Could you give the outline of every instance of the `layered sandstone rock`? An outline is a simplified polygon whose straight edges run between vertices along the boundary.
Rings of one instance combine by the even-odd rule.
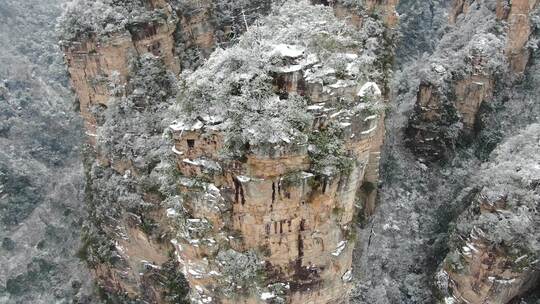
[[[507,39],[506,54],[512,71],[517,74],[521,74],[524,72],[530,57],[530,51],[527,46],[532,30],[531,18],[537,6],[537,0],[519,0],[515,1],[501,0],[497,0],[496,7],[496,15],[497,19],[506,23],[507,31]],[[471,0],[454,0],[449,18],[450,24],[455,24],[458,16],[462,14],[467,14],[472,4],[479,5],[483,5]]]
[[[81,115],[83,116],[90,142],[95,144],[96,128],[97,122],[94,113],[96,107],[106,107],[110,98],[116,96],[124,96],[134,89],[129,84],[130,64],[145,54],[151,54],[162,58],[168,70],[178,76],[183,66],[195,65],[210,55],[217,45],[227,44],[240,33],[259,16],[269,12],[271,0],[254,1],[246,6],[242,17],[234,16],[227,18],[220,15],[223,8],[211,0],[178,2],[162,0],[145,0],[136,4],[126,4],[135,7],[141,6],[140,11],[130,12],[141,16],[123,16],[121,10],[113,17],[126,19],[118,21],[121,25],[111,31],[107,26],[103,29],[83,28],[83,34],[63,34],[69,37],[62,41],[63,50],[73,86],[79,98]],[[227,7],[231,13],[240,14],[244,8],[231,2],[224,1],[220,4]],[[73,13],[71,18],[86,18]]]
[[[491,100],[494,88],[493,80],[487,76],[481,75],[473,75],[466,79],[458,81],[455,88],[456,102],[456,108],[461,115],[465,131],[470,133],[473,129],[476,121],[476,117],[482,103]]]
[[[126,119],[138,119],[137,111],[143,113],[143,119],[154,120],[157,127],[163,113],[156,112],[161,102],[163,108],[174,96],[174,83],[164,80],[169,75],[178,76],[182,69],[191,67],[208,56],[219,43],[230,42],[233,37],[225,34],[242,32],[261,14],[269,12],[270,1],[254,1],[248,5],[239,26],[240,18],[225,18],[215,1],[146,1],[106,2],[105,6],[91,1],[81,1],[69,9],[63,20],[62,46],[73,86],[77,94],[89,141],[95,151],[87,158],[88,204],[91,211],[89,231],[85,232],[84,254],[108,299],[119,301],[143,301],[154,303],[181,302],[169,293],[180,266],[171,254],[174,248],[169,241],[169,228],[165,209],[162,205],[163,195],[155,190],[140,186],[140,179],[148,179],[148,162],[153,146],[135,150],[133,146],[143,138],[149,146],[158,143],[162,130],[137,131],[139,139],[129,140],[124,133],[133,133]],[[119,107],[129,107],[122,110],[124,117],[107,118],[107,113]],[[233,1],[220,3],[235,12],[241,10]],[[136,208],[125,208],[126,200],[129,205],[141,205]],[[119,189],[108,189],[116,183]],[[150,72],[156,75],[139,75]],[[179,292],[183,288],[178,281]],[[148,61],[155,62],[146,67]],[[154,88],[146,87],[150,82]]]
[[[347,53],[324,54],[327,47],[336,48],[320,40],[319,33],[331,33],[344,28],[326,9],[305,7],[301,4],[288,4],[280,10],[286,20],[292,11],[304,13],[295,15],[293,23],[286,28],[270,19],[265,20],[268,24],[250,31],[239,46],[215,55],[186,81],[186,92],[181,93],[183,108],[176,123],[170,126],[174,143],[172,150],[177,159],[177,168],[181,173],[180,186],[182,196],[179,203],[169,209],[172,224],[179,231],[173,242],[192,290],[192,302],[204,303],[347,303],[350,288],[352,255],[355,240],[354,231],[355,204],[362,202],[371,213],[375,202],[361,199],[362,186],[368,183],[376,184],[378,178],[379,152],[384,134],[382,127],[382,93],[377,84],[363,80],[374,67],[361,66],[362,49],[344,49]],[[271,99],[277,106],[270,108],[260,108],[256,101],[244,100],[244,96],[253,94],[253,90],[263,90],[256,95]],[[242,121],[254,116],[254,126],[244,125],[238,130],[235,126],[236,103],[242,104]],[[284,129],[296,116],[305,117],[305,129]],[[272,80],[271,91],[254,85],[266,78],[267,69]],[[293,118],[287,118],[290,113],[279,110],[279,103],[288,103],[294,110]],[[356,38],[354,30],[342,33],[345,42]],[[231,146],[241,147],[241,153],[231,157]],[[344,64],[345,70],[338,73],[332,63]],[[286,44],[295,41],[307,43],[310,47]],[[240,144],[235,142],[240,134],[248,138]],[[192,100],[203,91],[206,99]],[[307,104],[295,105],[301,97]],[[225,90],[229,85],[233,88],[232,92]],[[246,45],[254,47],[246,52]]]
[[[125,95],[127,91],[126,86],[128,82],[130,70],[130,61],[146,53],[150,53],[162,57],[170,70],[175,73],[180,73],[180,67],[178,59],[174,53],[174,39],[173,35],[176,30],[177,19],[171,7],[164,1],[147,2],[149,13],[161,14],[160,16],[141,21],[133,21],[120,30],[108,34],[104,37],[98,33],[89,33],[80,39],[63,42],[65,58],[73,87],[79,99],[81,115],[83,116],[90,141],[95,144],[95,140],[97,124],[96,118],[92,113],[94,107],[107,106],[109,99],[116,94]],[[111,84],[117,85],[117,89],[111,88]]]
[[[300,108],[284,114],[298,117],[305,126],[304,133],[289,137],[285,126],[278,126],[280,145],[249,144],[242,146],[243,157],[226,158],[222,154],[230,148],[230,130],[222,115],[200,115],[193,124],[176,124],[172,128],[175,147],[170,153],[178,159],[174,169],[155,162],[159,147],[138,147],[142,144],[159,145],[162,130],[158,127],[166,115],[162,109],[175,98],[172,80],[183,68],[196,68],[218,45],[225,46],[260,15],[270,11],[269,1],[254,1],[245,5],[213,1],[149,2],[112,26],[81,26],[82,30],[63,43],[67,63],[95,153],[87,167],[89,182],[88,188],[92,221],[87,242],[88,258],[102,289],[115,300],[160,303],[171,302],[171,281],[181,269],[191,285],[191,300],[198,303],[260,303],[269,302],[304,303],[347,303],[350,285],[352,249],[355,241],[353,220],[359,204],[367,215],[373,213],[378,179],[379,155],[384,135],[383,101],[392,49],[382,21],[373,20],[366,11],[358,11],[358,15],[368,19],[369,32],[361,22],[353,28],[341,23],[326,9],[295,3],[285,5],[277,16],[266,20],[279,36],[295,30],[301,33],[270,46],[271,55],[263,64],[272,64],[266,78],[257,83],[265,90],[270,87],[274,97],[266,102],[282,111],[299,106],[300,99],[309,101]],[[245,46],[246,41],[259,39],[258,28],[241,40],[242,49],[254,53],[257,45]],[[393,9],[394,3],[370,3],[370,11]],[[309,51],[301,44],[286,44],[302,36],[311,43]],[[364,37],[379,46],[364,55]],[[231,100],[241,93],[242,85],[231,84]],[[239,73],[237,81],[242,84],[251,73]],[[134,129],[131,120],[140,119],[143,127]],[[237,107],[241,103],[219,108],[221,112]],[[251,125],[245,123],[240,129],[249,130]],[[285,30],[279,26],[295,23]],[[252,95],[260,89],[254,85]],[[204,106],[201,99],[192,100]]]
[[[531,35],[532,31],[531,17],[537,6],[538,0],[521,0],[508,2],[501,0],[497,4],[497,17],[502,20],[506,20],[508,24],[508,28],[507,32],[508,38],[506,50],[506,53],[510,62],[510,66],[513,72],[517,74],[522,74],[525,70],[530,57],[530,51],[527,45]]]
[[[198,293],[195,297],[201,299],[221,299],[221,303],[264,303],[266,299],[282,298],[288,303],[343,303],[347,301],[351,268],[351,260],[354,243],[353,217],[357,192],[372,168],[378,168],[378,155],[369,152],[377,146],[376,130],[380,118],[361,115],[351,120],[351,128],[346,139],[347,153],[356,161],[349,172],[330,177],[321,177],[310,172],[310,158],[306,147],[299,151],[289,152],[274,156],[264,156],[249,154],[244,162],[220,162],[219,152],[223,147],[223,135],[212,126],[204,125],[193,131],[175,126],[175,151],[178,155],[178,167],[186,179],[185,192],[190,193],[184,202],[192,219],[187,219],[187,225],[204,223],[208,230],[201,235],[188,234],[189,238],[179,239],[175,244],[180,259],[185,266],[185,274]],[[256,251],[264,273],[258,284],[264,290],[265,286],[271,286],[268,290],[252,295],[247,286],[238,285],[235,296],[223,291],[223,284],[227,285],[228,280],[219,264],[207,258],[230,248],[237,252]],[[194,178],[209,180],[198,184],[193,183]],[[283,290],[274,290],[276,284],[287,287]],[[328,112],[324,116],[337,113]]]
[[[411,141],[413,150],[418,154],[426,157],[431,160],[444,159],[452,155],[456,139],[452,134],[448,134],[448,129],[456,129],[452,132],[458,132],[468,135],[472,135],[474,131],[477,115],[482,103],[489,102],[492,97],[494,88],[494,81],[491,77],[479,72],[450,84],[448,89],[448,84],[440,85],[427,82],[422,83],[419,88],[414,113],[410,120],[407,134]]]

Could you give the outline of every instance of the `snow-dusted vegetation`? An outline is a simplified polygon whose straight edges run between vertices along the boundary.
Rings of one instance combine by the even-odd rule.
[[[473,179],[476,186],[480,191],[480,195],[470,208],[469,212],[463,215],[464,219],[459,220],[456,228],[459,235],[468,235],[474,227],[484,232],[483,237],[489,241],[493,246],[503,246],[517,251],[511,255],[523,256],[519,252],[526,254],[530,262],[540,258],[540,244],[538,239],[530,236],[538,235],[539,223],[540,219],[537,211],[540,198],[538,191],[540,172],[540,125],[534,124],[504,142],[493,152],[489,161],[482,165],[480,170]],[[484,202],[492,203],[500,200],[504,201],[504,205],[493,207],[500,208],[498,214],[490,213],[485,213],[478,216],[479,204]]]
[[[435,285],[437,272],[448,251],[450,232],[458,225],[470,228],[472,224],[480,224],[472,217],[462,221],[458,217],[474,200],[474,186],[482,187],[492,185],[492,189],[512,189],[507,187],[495,186],[498,179],[508,172],[495,164],[504,157],[510,163],[521,145],[517,138],[526,139],[523,135],[506,142],[505,147],[491,155],[492,150],[503,141],[521,132],[528,134],[534,127],[527,128],[530,124],[538,122],[540,110],[538,100],[538,65],[535,59],[539,54],[533,42],[532,62],[527,69],[522,80],[508,80],[507,59],[503,57],[507,24],[494,18],[495,1],[468,1],[474,4],[468,14],[460,15],[455,25],[447,23],[451,2],[443,1],[399,1],[401,41],[397,50],[399,65],[395,67],[392,89],[395,98],[391,104],[386,123],[387,133],[381,164],[382,182],[378,210],[359,233],[360,237],[357,264],[359,279],[353,303],[433,303],[440,295]],[[449,85],[467,75],[471,58],[478,53],[490,54],[484,58],[485,68],[494,73],[497,83],[494,96],[481,106],[472,137],[463,136],[460,120],[439,120],[450,125],[425,124],[426,128],[448,135],[455,143],[455,154],[446,162],[429,164],[424,157],[413,154],[404,142],[406,129],[416,101],[421,81],[426,80],[434,83],[448,105],[452,104],[452,94],[448,94]],[[532,138],[525,153],[533,153],[535,142]],[[534,240],[537,233],[529,229],[528,239]],[[535,303],[537,295],[526,299],[523,303]],[[500,237],[506,233],[494,229],[494,236]],[[536,41],[537,30],[533,30],[531,41]],[[481,170],[482,166],[494,168],[489,172]],[[521,190],[529,193],[529,199],[532,192],[526,187]],[[514,163],[521,163],[519,153]],[[491,159],[500,159],[491,164]]]
[[[324,142],[324,136],[307,136],[312,132],[313,110],[321,106],[303,96],[310,86],[322,86],[324,93],[334,94],[330,90],[345,87],[352,87],[372,81],[384,84],[384,65],[385,53],[391,45],[386,45],[384,28],[381,22],[367,19],[363,30],[357,30],[336,19],[329,7],[313,6],[301,2],[285,4],[278,11],[256,24],[232,47],[225,50],[219,49],[211,56],[204,66],[193,73],[187,73],[181,76],[178,106],[171,112],[176,113],[174,128],[192,129],[207,124],[226,133],[224,154],[234,157],[240,157],[250,148],[264,154],[280,146],[304,146]],[[341,109],[355,108],[359,111],[371,111],[376,114],[384,109],[378,98],[382,93],[375,84],[375,93],[366,94],[368,87],[362,91],[358,86],[359,96],[342,94],[331,106]],[[290,80],[293,86],[307,86],[296,93],[282,96],[276,90],[276,75],[292,75]],[[332,142],[326,142],[328,146],[318,150],[320,160],[328,166],[339,166],[343,158],[338,158],[333,163],[329,156],[339,156],[338,143],[331,147]],[[335,132],[331,137],[339,137],[337,127],[335,131],[328,130],[328,134]],[[365,102],[359,107],[354,105],[361,99]]]
[[[168,13],[167,15],[164,9],[154,10],[147,10],[143,2],[139,0],[118,1],[114,0],[101,0],[95,1],[81,0],[77,0],[68,3],[64,13],[59,21],[59,30],[62,40],[70,41],[89,36],[95,36],[101,39],[106,39],[112,35],[126,31],[132,26],[136,26],[139,22],[148,22],[165,23],[170,22]]]
[[[453,0],[399,0],[400,23],[395,37],[376,12],[365,13],[366,5],[385,1],[338,0],[334,1],[291,1],[171,0],[154,7],[143,0],[0,1],[0,270],[0,303],[100,303],[140,303],[124,294],[93,286],[87,266],[100,276],[109,269],[133,270],[142,291],[153,291],[166,302],[187,303],[188,286],[172,245],[177,237],[212,243],[201,236],[213,229],[207,220],[193,219],[184,201],[191,195],[208,194],[215,199],[196,207],[227,211],[217,187],[203,179],[189,179],[178,172],[177,157],[182,153],[172,146],[172,134],[203,129],[223,132],[225,144],[219,158],[236,162],[251,153],[269,157],[295,149],[309,152],[310,171],[282,178],[291,184],[308,175],[330,177],[348,171],[355,161],[343,148],[350,117],[361,114],[368,121],[386,114],[386,135],[380,166],[381,184],[365,183],[359,191],[378,191],[377,206],[372,216],[357,215],[357,231],[347,236],[358,238],[353,264],[351,304],[436,303],[451,299],[450,286],[441,269],[468,272],[466,255],[477,249],[467,238],[477,236],[508,259],[508,273],[538,273],[539,235],[540,53],[538,46],[540,23],[538,8],[530,15],[530,38],[524,47],[530,55],[524,73],[514,74],[508,57],[511,22],[497,15],[497,3],[505,2],[507,11],[515,1],[463,1],[467,12],[454,15]],[[57,42],[64,48],[82,41],[96,42],[99,48],[119,37],[137,36],[137,31],[152,32],[157,26],[174,27],[172,48],[182,70],[176,76],[158,54],[129,54],[126,84],[118,71],[92,80],[105,82],[110,99],[89,109],[97,120],[95,148],[84,145],[84,131]],[[223,296],[254,292],[263,301],[276,301],[292,287],[284,282],[264,286],[265,272],[260,260],[266,249],[242,252],[228,248],[216,253]],[[118,242],[134,231],[149,244],[163,246],[163,263],[144,260],[134,266],[125,258],[126,246]],[[470,125],[457,103],[456,86],[464,82],[463,96],[476,98],[467,83],[492,90],[481,101]],[[351,16],[338,21],[329,5],[337,3],[361,14],[361,28],[346,25]],[[210,175],[222,169],[216,161],[184,159]],[[513,301],[532,304],[538,302],[538,283],[531,280],[531,294],[521,294]],[[332,96],[326,105],[307,96],[307,91],[320,86],[322,94]],[[428,88],[437,104],[418,105],[421,88]],[[330,110],[337,117],[322,128],[315,117]],[[337,258],[346,247],[346,240],[332,251]],[[280,88],[285,85],[295,86],[292,94]],[[419,141],[415,129],[429,135]],[[502,284],[511,284],[512,280],[492,279]],[[249,177],[238,176],[239,183],[249,181]],[[380,99],[388,97],[389,103],[383,107]],[[193,275],[200,275],[197,268],[189,268]],[[232,239],[236,231],[223,231]],[[179,190],[190,186],[190,193]]]
[[[54,30],[57,18],[61,13],[63,1],[7,1],[0,1],[0,245],[0,303],[46,303],[80,301],[88,301],[91,284],[88,272],[75,254],[79,245],[80,223],[85,215],[82,202],[84,181],[80,155],[80,147],[82,140],[82,122],[76,110],[75,99],[69,88],[68,78]]]

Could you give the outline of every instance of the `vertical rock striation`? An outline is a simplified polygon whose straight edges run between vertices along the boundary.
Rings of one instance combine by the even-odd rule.
[[[527,45],[529,41],[532,31],[532,25],[531,18],[535,9],[536,9],[538,2],[537,0],[527,0],[509,1],[501,0],[497,2],[497,18],[507,22],[507,34],[508,38],[506,49],[506,54],[509,60],[511,69],[515,74],[523,74],[526,68],[530,58],[530,50]]]
[[[107,33],[97,32],[97,29],[83,28],[63,42],[65,56],[72,83],[79,99],[81,114],[85,122],[87,133],[91,142],[95,144],[97,121],[93,113],[95,107],[107,106],[110,97],[119,94],[126,94],[126,87],[129,77],[131,60],[145,53],[150,53],[162,57],[167,67],[174,73],[180,73],[180,63],[174,52],[174,42],[173,38],[178,20],[171,6],[164,1],[158,0],[148,1],[138,7],[139,11],[134,12],[142,16],[132,20],[120,21],[116,28],[110,25],[106,27]],[[83,17],[75,15],[67,15],[73,19]],[[117,87],[112,89],[109,83],[114,83]],[[71,21],[65,25],[72,27]],[[70,31],[75,31],[71,27]],[[119,14],[123,13],[120,9]]]
[[[254,1],[244,6],[235,4],[231,1],[220,2],[208,0],[201,1],[132,0],[123,4],[109,3],[109,9],[102,11],[102,7],[97,4],[89,4],[83,1],[67,11],[62,21],[63,27],[62,31],[63,35],[62,46],[73,86],[79,98],[81,114],[84,118],[89,141],[95,144],[96,126],[95,108],[106,107],[110,98],[116,96],[125,96],[135,89],[129,85],[130,67],[134,60],[145,54],[152,54],[161,58],[168,70],[177,76],[183,68],[196,67],[203,59],[208,57],[217,46],[226,45],[236,36],[245,31],[247,25],[253,23],[256,18],[270,10],[270,0]]]
[[[181,302],[184,286],[178,263],[170,253],[175,249],[170,245],[169,229],[162,203],[165,197],[159,190],[156,174],[150,174],[159,162],[162,111],[168,107],[175,96],[176,78],[182,70],[195,67],[219,45],[230,43],[261,15],[269,12],[270,1],[253,1],[248,4],[238,4],[233,1],[191,1],[132,0],[123,2],[113,1],[80,1],[69,6],[60,23],[61,41],[73,86],[78,96],[90,146],[87,152],[85,167],[87,175],[87,203],[90,215],[84,228],[84,243],[81,254],[93,269],[100,286],[109,300],[127,302],[145,301],[150,303]]]

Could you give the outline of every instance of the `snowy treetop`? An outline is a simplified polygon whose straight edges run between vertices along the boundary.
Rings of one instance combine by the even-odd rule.
[[[67,4],[67,6],[59,21],[59,26],[58,30],[63,41],[72,41],[77,39],[82,36],[95,35],[98,37],[108,36],[115,33],[126,31],[128,26],[133,24],[150,22],[165,23],[169,21],[173,17],[166,13],[165,8],[149,9],[145,4],[146,0],[73,0]]]
[[[486,200],[490,203],[500,200],[504,201],[506,206],[498,209],[494,212],[484,212],[477,215],[474,208],[463,216],[470,218],[459,221],[457,228],[463,234],[469,233],[474,227],[482,230],[482,236],[494,244],[499,244],[526,252],[532,257],[540,255],[540,242],[530,236],[538,234],[540,219],[538,215],[538,205],[540,201],[539,187],[540,183],[540,124],[533,124],[515,136],[511,137],[493,152],[491,160],[483,165],[482,169],[476,174],[476,183],[481,190],[481,194],[478,200]]]
[[[361,89],[362,85],[380,76],[380,71],[374,66],[378,58],[376,52],[384,29],[381,24],[366,19],[366,31],[359,31],[349,26],[335,17],[331,8],[311,5],[305,1],[290,1],[283,5],[279,11],[257,23],[248,30],[235,46],[225,50],[219,49],[210,57],[203,67],[192,73],[185,72],[181,77],[179,105],[174,112],[178,113],[176,127],[183,125],[189,129],[205,117],[212,118],[214,126],[222,122],[228,132],[240,137],[239,141],[254,146],[262,144],[293,143],[306,142],[306,130],[311,124],[313,118],[308,110],[309,99],[293,94],[285,98],[278,95],[272,85],[276,74],[288,74],[295,81],[302,76],[297,72],[302,71],[304,80],[309,84],[318,84],[330,89],[339,89],[349,87]],[[351,96],[343,95],[343,108],[356,101],[361,94],[351,94]],[[380,95],[380,89],[372,90]]]

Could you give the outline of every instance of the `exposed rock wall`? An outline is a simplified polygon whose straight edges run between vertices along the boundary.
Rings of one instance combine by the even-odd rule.
[[[140,187],[140,179],[148,179],[146,159],[151,159],[150,152],[159,142],[160,114],[157,109],[165,107],[174,96],[175,83],[163,80],[169,75],[178,76],[183,69],[194,67],[211,53],[218,44],[230,43],[234,37],[228,33],[240,33],[260,15],[269,12],[270,1],[254,1],[248,5],[241,19],[223,17],[216,1],[144,1],[111,4],[108,11],[102,12],[90,2],[81,2],[64,17],[63,50],[73,86],[77,94],[89,142],[95,151],[87,154],[87,199],[90,210],[89,223],[85,231],[84,253],[108,299],[115,301],[133,301],[142,300],[153,303],[175,302],[184,301],[169,293],[176,288],[181,294],[183,286],[181,280],[171,286],[180,269],[176,261],[169,255],[174,249],[169,240],[165,209],[161,207],[163,196],[154,190]],[[143,130],[133,131],[128,120],[141,119],[138,110],[154,125],[144,130],[145,122],[139,122]],[[136,151],[133,146],[137,143],[121,132],[137,134],[146,140],[146,148]],[[232,2],[218,2],[238,14],[239,7]],[[149,58],[154,58],[149,67],[152,71],[139,71]],[[126,107],[117,114],[126,117],[111,117],[109,113],[119,108]],[[101,23],[94,24],[90,21],[102,18],[106,19]],[[136,208],[123,206],[126,199],[131,206],[141,205]],[[111,183],[116,183],[119,189],[114,189]],[[110,11],[119,13],[108,17]],[[106,211],[112,203],[116,207]]]
[[[502,0],[497,2],[497,17],[502,20],[506,20],[508,25],[507,36],[508,34],[508,40],[506,49],[506,53],[509,59],[511,70],[517,74],[522,74],[526,69],[530,56],[530,51],[527,46],[532,30],[531,17],[534,10],[536,9],[538,2],[537,0],[523,0],[507,2]]]
[[[377,84],[360,80],[377,74],[378,65],[359,65],[366,51],[362,48],[337,47],[320,40],[317,33],[346,29],[343,38],[363,28],[352,30],[341,24],[333,25],[336,21],[326,8],[311,8],[290,4],[280,11],[287,19],[290,11],[298,11],[288,29],[268,18],[269,25],[249,31],[241,45],[212,56],[208,62],[186,80],[181,98],[183,106],[176,123],[170,126],[174,143],[172,150],[177,159],[177,167],[182,177],[180,181],[181,204],[171,206],[168,212],[179,231],[173,242],[192,290],[191,297],[193,302],[246,303],[348,303],[352,274],[352,253],[355,241],[354,220],[358,203],[369,215],[375,207],[374,195],[378,181],[379,151],[384,137],[383,118],[383,93]],[[292,108],[299,96],[308,103],[293,110],[296,114],[306,113],[309,118],[305,133],[289,132],[286,112],[267,115],[269,108],[258,109],[257,99],[244,100],[243,96],[255,93],[259,96],[270,94],[273,103],[287,102]],[[266,70],[270,70],[272,84],[271,93],[249,86],[262,80]],[[241,153],[234,158],[227,157],[233,144],[237,146],[238,131],[242,134]],[[242,123],[238,130],[235,120],[237,115],[246,120],[255,115],[252,127]],[[334,140],[340,151],[320,158]],[[339,157],[336,165],[345,167],[328,171],[333,157]],[[233,271],[243,260],[249,273]],[[334,58],[346,68],[339,73],[333,66]],[[336,52],[328,57],[324,55],[328,47]],[[319,24],[312,22],[313,17],[322,14]],[[311,47],[286,44],[292,42],[305,43]],[[222,108],[234,107],[233,116]],[[192,100],[203,91],[206,98]],[[233,87],[233,94],[222,88]],[[373,37],[381,42],[382,35]],[[270,111],[279,111],[277,105]],[[341,130],[334,134],[333,127]]]
[[[454,0],[453,2],[451,11],[449,17],[449,22],[453,24],[455,24],[456,21],[458,16],[462,14],[467,14],[469,10],[471,5],[474,1],[475,0]]]
[[[174,101],[175,91],[172,80],[184,69],[196,68],[219,46],[226,47],[260,15],[270,12],[269,1],[252,2],[244,6],[219,2],[160,2],[144,2],[138,18],[118,20],[119,28],[83,31],[63,42],[66,59],[74,87],[80,99],[81,111],[95,154],[87,158],[89,205],[92,210],[85,251],[102,289],[114,300],[162,303],[171,301],[171,288],[165,279],[181,270],[191,285],[191,301],[205,303],[260,303],[270,301],[293,303],[347,303],[349,294],[355,233],[353,220],[359,203],[367,215],[373,213],[378,179],[379,155],[384,136],[383,98],[385,94],[392,54],[391,34],[367,12],[380,14],[389,26],[395,21],[394,2],[370,3],[367,11],[359,8],[354,14],[369,22],[355,24],[356,30],[340,24],[355,39],[335,40],[315,31],[308,36],[324,49],[324,53],[297,54],[301,46],[284,46],[275,50],[283,62],[270,73],[272,79],[266,81],[280,98],[307,98],[312,130],[308,137],[319,137],[344,155],[330,155],[338,165],[348,168],[332,173],[314,173],[315,167],[329,164],[313,159],[318,147],[287,145],[275,150],[253,145],[243,161],[224,160],[221,153],[226,149],[228,132],[202,116],[203,125],[193,129],[172,129],[176,147],[168,154],[179,155],[170,186],[179,185],[170,194],[156,189],[155,181],[169,178],[156,163],[156,156],[165,159],[169,156],[159,147],[160,125],[165,115],[164,108]],[[247,274],[249,281],[235,282],[241,274],[228,272],[239,260],[253,266]],[[331,58],[332,65],[326,71],[318,61],[318,56]],[[339,125],[339,133],[324,134],[329,125]],[[182,209],[170,208],[178,198],[182,201]],[[130,126],[131,119],[140,119],[140,127]],[[364,55],[369,43],[379,46]],[[343,109],[343,100],[351,102],[352,109]],[[365,81],[372,77],[378,84]],[[135,147],[141,143],[147,148]]]
[[[107,106],[110,98],[116,95],[125,95],[128,90],[127,86],[130,72],[130,62],[136,58],[146,53],[150,53],[162,57],[167,67],[177,75],[180,71],[180,63],[174,52],[174,39],[173,34],[176,30],[176,17],[171,7],[163,1],[154,2],[148,1],[150,8],[164,13],[165,17],[159,22],[152,20],[131,24],[123,30],[111,34],[107,37],[103,37],[95,33],[87,36],[83,40],[65,41],[64,46],[65,57],[73,87],[79,99],[81,114],[84,120],[90,142],[95,144],[95,140],[97,123],[96,118],[93,114],[94,107]],[[117,88],[109,87],[112,82]]]
[[[130,64],[137,58],[146,54],[151,54],[162,58],[168,70],[178,76],[183,67],[194,67],[210,55],[217,46],[227,45],[259,16],[269,12],[271,0],[254,1],[246,6],[243,15],[226,18],[220,15],[228,12],[220,12],[221,9],[229,9],[229,14],[241,14],[244,8],[224,1],[220,7],[215,1],[187,1],[143,0],[142,5],[145,11],[137,13],[143,15],[127,21],[125,25],[112,32],[103,33],[90,31],[62,42],[66,61],[73,86],[79,98],[81,114],[84,119],[90,142],[95,144],[96,123],[95,107],[106,106],[111,97],[125,96],[135,89],[129,85]],[[149,16],[145,20],[143,13]],[[76,19],[84,16],[75,16]]]
[[[277,156],[265,156],[249,155],[244,163],[239,162],[227,163],[220,162],[219,152],[222,148],[223,140],[219,131],[213,131],[211,126],[201,126],[198,131],[180,130],[175,131],[175,151],[178,155],[178,166],[184,177],[209,179],[202,192],[194,190],[201,185],[187,185],[184,192],[190,193],[186,203],[195,224],[202,220],[213,229],[202,236],[177,241],[175,245],[184,265],[187,278],[199,293],[201,299],[221,299],[221,303],[260,303],[265,297],[285,299],[286,303],[346,303],[350,286],[352,250],[354,246],[354,224],[355,204],[360,186],[369,179],[377,178],[372,173],[378,169],[378,160],[372,151],[378,148],[381,133],[377,128],[381,118],[371,118],[367,115],[354,118],[350,130],[345,138],[347,151],[356,161],[350,172],[327,178],[310,174],[310,159],[307,150],[283,153]],[[264,270],[263,283],[273,286],[279,284],[287,287],[281,293],[271,290],[263,294],[239,295],[230,300],[219,291],[224,283],[219,264],[205,258],[229,247],[239,252],[254,250],[259,253]],[[210,175],[204,173],[205,169],[222,168],[222,173]],[[339,113],[323,108],[324,117]],[[247,286],[238,286],[238,294],[242,293]]]
[[[497,0],[496,5],[496,15],[497,19],[505,22],[507,30],[507,45],[505,50],[512,71],[517,74],[521,74],[524,72],[530,57],[530,51],[526,45],[530,37],[532,28],[531,21],[531,16],[537,5],[538,0],[519,0],[515,1],[501,0]],[[467,14],[470,9],[471,5],[480,5],[478,1],[464,0],[454,0],[453,7],[449,18],[450,24],[455,24],[459,15]]]

